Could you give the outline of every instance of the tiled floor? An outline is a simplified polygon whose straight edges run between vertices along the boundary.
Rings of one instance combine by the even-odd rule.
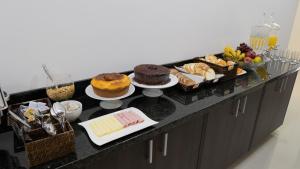
[[[259,147],[249,155],[232,166],[231,169],[300,169],[300,74],[299,74],[295,85],[290,103],[288,109],[284,124],[277,130]]]

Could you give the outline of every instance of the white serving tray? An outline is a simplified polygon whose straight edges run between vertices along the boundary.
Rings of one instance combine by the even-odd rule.
[[[154,125],[158,123],[159,122],[154,121],[145,115],[143,112],[136,108],[132,107],[125,109],[112,113],[102,116],[95,118],[78,124],[84,127],[93,143],[99,146],[103,145],[112,141],[130,134]],[[120,130],[107,135],[101,136],[103,137],[98,137],[93,133],[91,127],[90,129],[90,124],[92,121],[116,114],[123,112],[125,111],[130,111],[134,112],[142,118],[144,119],[144,122],[140,123],[124,128]]]
[[[237,76],[241,76],[247,73],[247,71],[243,69],[243,71],[239,74],[237,74]]]

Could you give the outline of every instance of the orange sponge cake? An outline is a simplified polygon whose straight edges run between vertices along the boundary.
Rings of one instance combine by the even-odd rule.
[[[100,74],[95,77],[91,80],[91,84],[93,88],[95,94],[99,95],[98,96],[111,98],[114,97],[118,97],[123,95],[127,93],[131,82],[130,78],[126,75],[117,73],[103,73],[105,74]]]

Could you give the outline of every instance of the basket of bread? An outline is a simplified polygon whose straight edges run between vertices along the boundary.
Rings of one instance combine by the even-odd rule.
[[[170,69],[170,73],[176,76],[177,77],[179,82],[178,83],[181,88],[185,91],[191,91],[197,89],[199,86],[204,80],[205,79],[201,76],[197,76],[189,74],[184,73],[179,71],[175,69]]]
[[[199,75],[205,78],[206,81],[210,81],[215,79],[216,78],[216,74],[214,70],[214,69],[211,68],[211,67],[204,63],[187,63],[189,64],[184,64],[182,68],[187,72],[191,74],[198,75]]]
[[[179,80],[179,84],[185,91],[189,91],[195,89],[197,89],[201,84],[214,83],[218,82],[220,78],[221,78],[225,75],[221,74],[217,74],[209,65],[199,62],[201,63],[187,63],[182,66],[179,67],[175,66],[176,69],[171,69],[171,74],[175,75]]]
[[[226,61],[220,57],[218,57],[214,55],[210,55],[203,57],[199,57],[195,58],[195,62],[196,61],[207,64],[208,65],[214,70],[216,71],[216,73],[224,74],[224,78],[221,79],[224,80],[229,80],[234,78],[237,76],[237,72],[238,64],[232,61]]]

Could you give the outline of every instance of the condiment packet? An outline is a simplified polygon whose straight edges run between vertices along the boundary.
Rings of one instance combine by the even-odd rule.
[[[37,102],[31,101],[30,103],[29,101],[29,105],[28,108],[32,108],[33,109],[41,111],[39,112],[44,112],[49,110],[50,109],[46,104],[46,103],[41,102]]]

